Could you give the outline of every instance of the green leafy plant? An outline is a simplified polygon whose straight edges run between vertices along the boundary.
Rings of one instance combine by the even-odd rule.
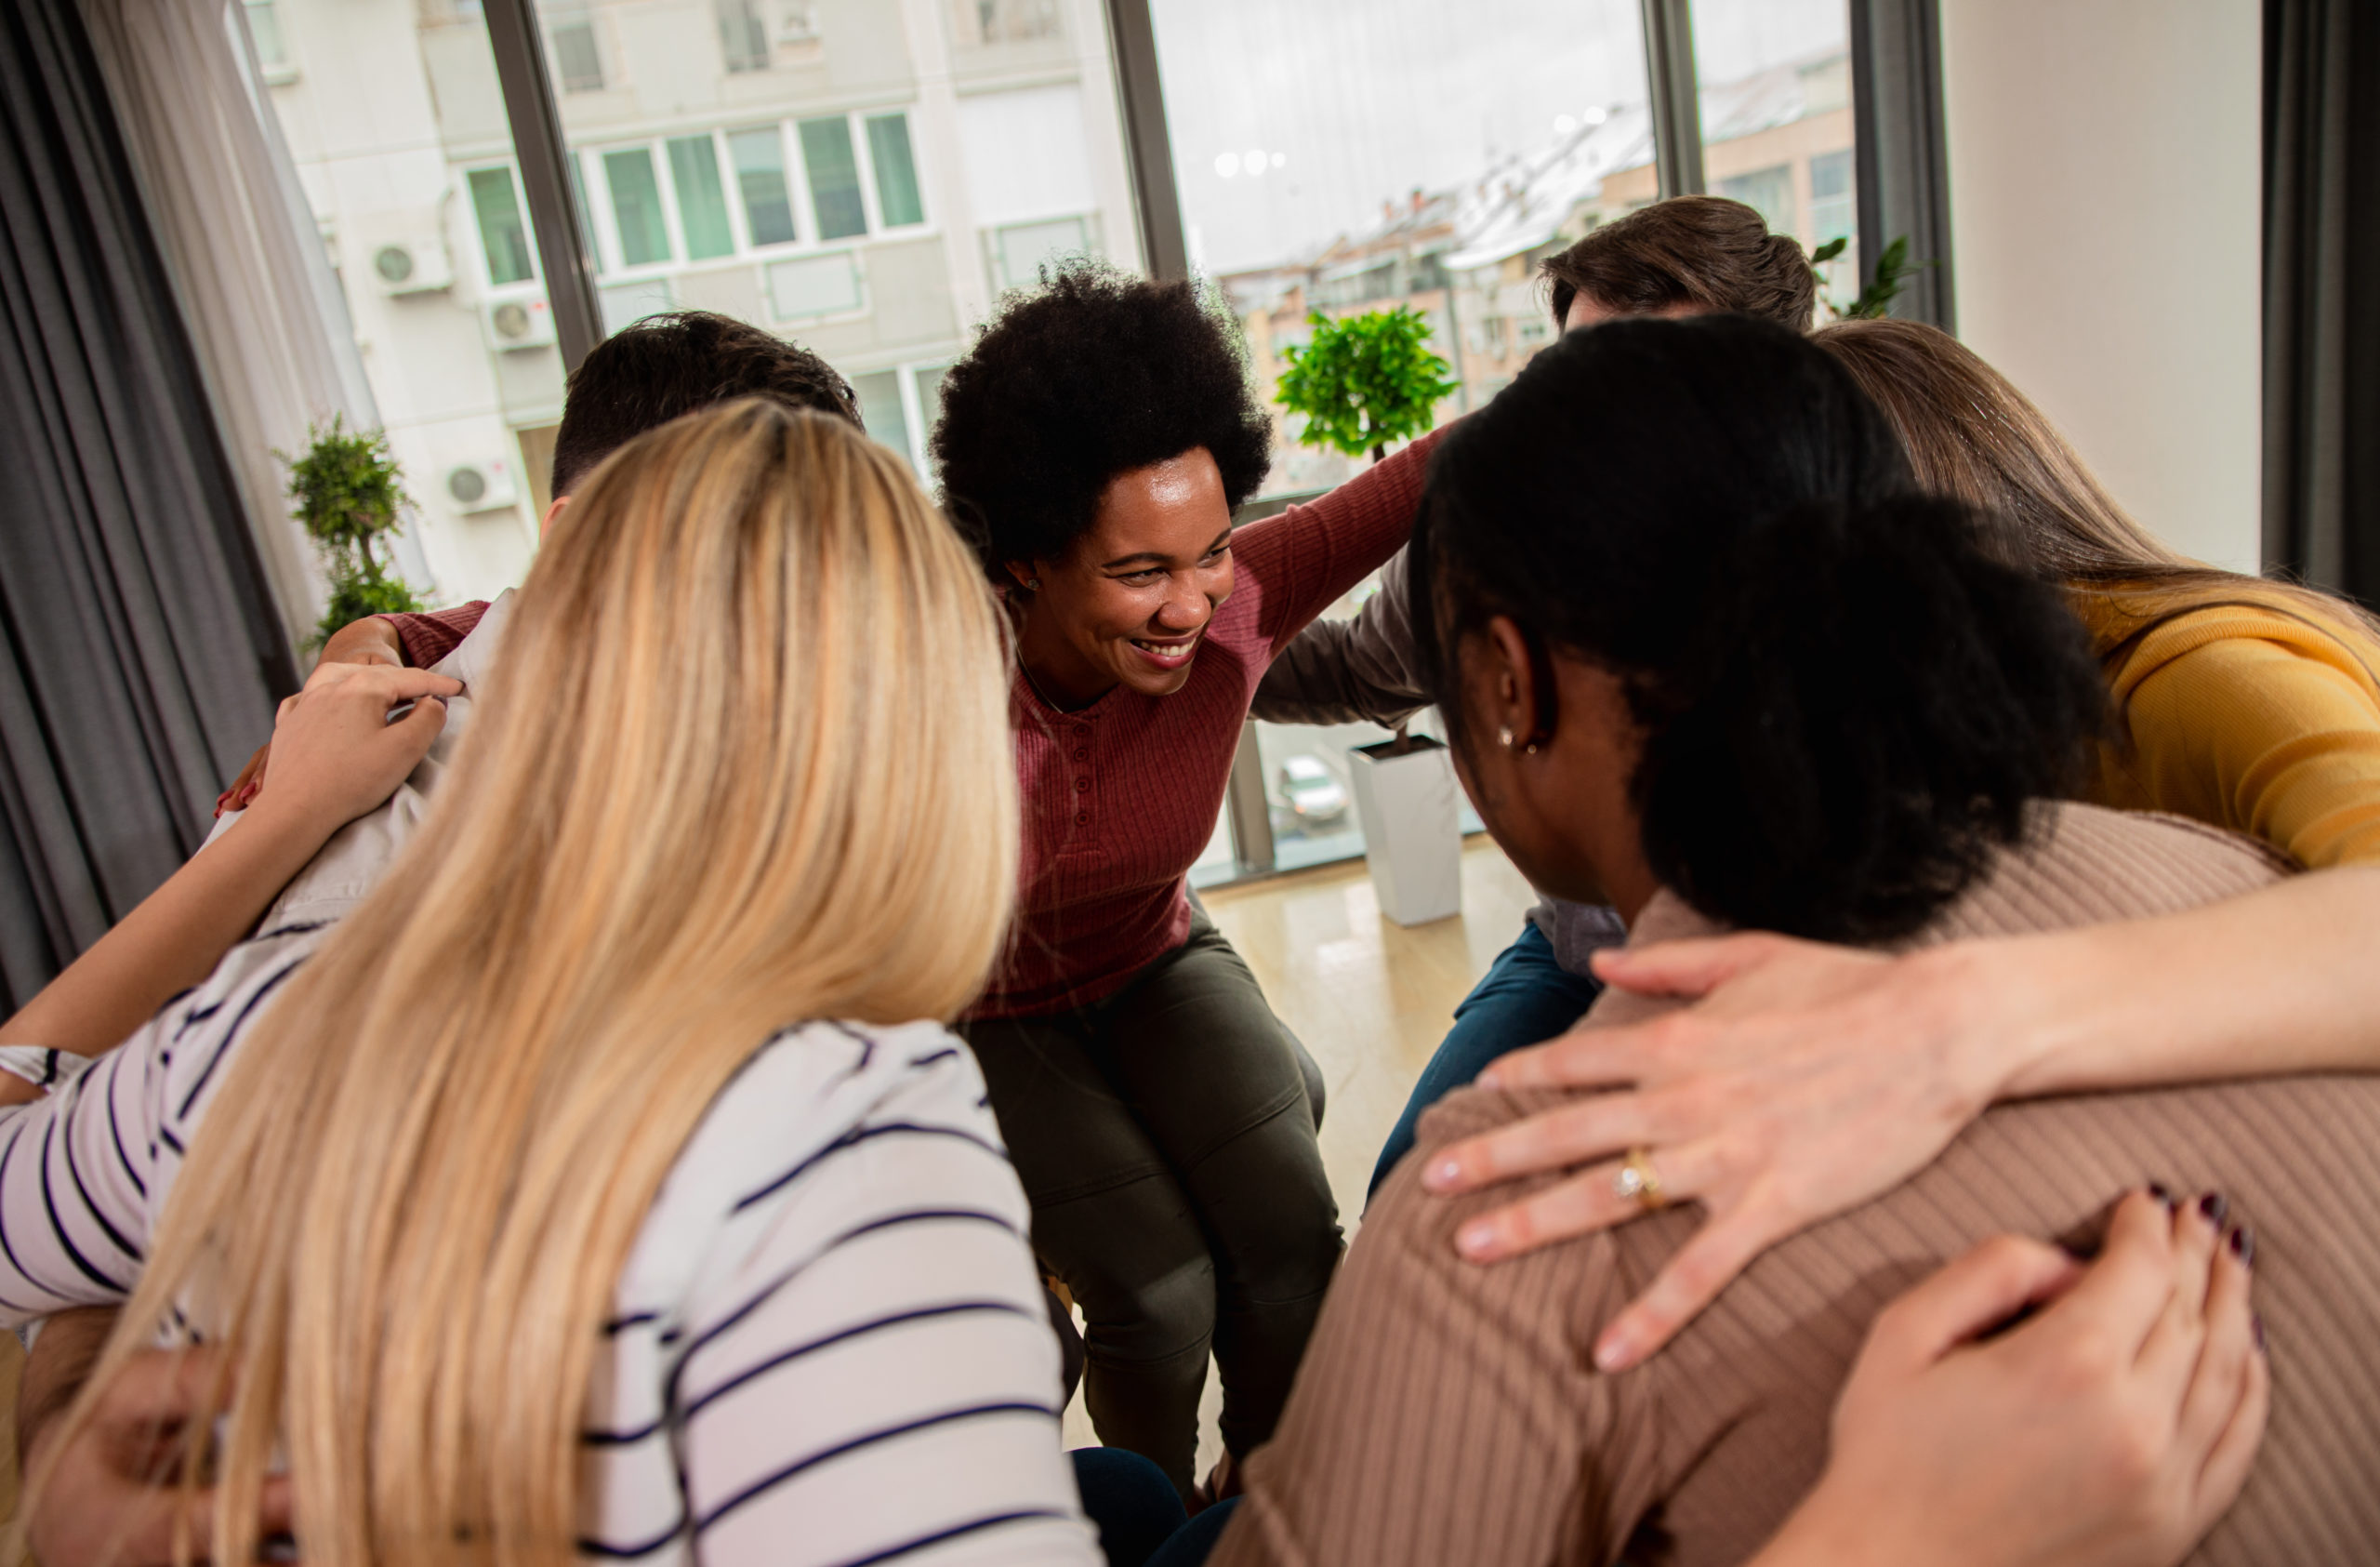
[[[1873,273],[1850,305],[1839,307],[1831,299],[1825,301],[1830,314],[1837,320],[1883,318],[1887,314],[1891,301],[1902,292],[1909,280],[1935,262],[1911,262],[1909,259],[1910,243],[1906,235],[1892,239],[1877,259]],[[1842,256],[1850,241],[1843,235],[1818,247],[1808,257],[1815,275],[1818,267]]]
[[[1307,344],[1286,351],[1287,367],[1277,380],[1277,400],[1282,406],[1307,418],[1302,443],[1380,460],[1389,442],[1411,438],[1431,430],[1435,404],[1459,389],[1447,362],[1426,348],[1432,330],[1426,318],[1407,305],[1335,321],[1316,312],[1308,317],[1314,334]]]
[[[321,551],[330,589],[327,611],[306,645],[311,650],[350,622],[375,614],[419,611],[425,605],[380,557],[382,543],[401,527],[401,511],[410,501],[403,487],[401,468],[390,454],[385,431],[349,432],[336,415],[328,427],[310,426],[310,445],[300,457],[274,454],[288,469],[293,514]]]

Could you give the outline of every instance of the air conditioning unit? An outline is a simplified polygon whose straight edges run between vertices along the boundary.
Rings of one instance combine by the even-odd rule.
[[[775,42],[780,45],[794,46],[816,42],[819,36],[813,0],[780,0],[776,14]]]
[[[446,247],[439,239],[427,236],[387,240],[370,245],[366,262],[375,284],[384,295],[401,296],[448,289],[455,281]]]
[[[443,490],[454,510],[464,514],[512,508],[519,502],[519,489],[511,462],[500,457],[459,464],[447,468],[443,478]]]
[[[550,346],[557,340],[549,304],[541,295],[487,299],[482,303],[483,331],[491,347],[500,351],[518,351]]]

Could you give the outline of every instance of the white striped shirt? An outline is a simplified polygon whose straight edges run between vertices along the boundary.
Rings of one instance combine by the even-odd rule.
[[[625,1265],[588,1396],[583,1555],[643,1562],[817,1564],[1099,1563],[1060,1442],[1060,1357],[1025,1236],[1029,1209],[1000,1142],[975,1062],[960,1042],[931,1022],[886,1028],[822,1021],[786,1031],[761,1049],[711,1106],[666,1179]],[[0,1318],[16,1324],[70,1306],[115,1303],[131,1290],[189,1141],[245,1030],[329,930],[310,923],[270,932],[232,950],[205,985],[175,1000],[135,1037],[34,1104],[0,1109]]]

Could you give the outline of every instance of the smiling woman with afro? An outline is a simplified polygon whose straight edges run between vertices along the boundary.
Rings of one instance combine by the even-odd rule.
[[[1076,260],[1007,300],[945,382],[934,443],[948,512],[973,541],[1008,608],[1019,663],[1011,698],[1025,830],[1018,927],[1008,960],[964,1025],[1034,1214],[1036,1250],[1086,1311],[1089,1407],[1104,1442],[1149,1455],[1189,1494],[1205,1365],[1211,1348],[1223,1376],[1225,1467],[1270,1437],[1342,1248],[1335,1207],[1317,1148],[1320,1081],[1240,959],[1189,897],[1185,874],[1210,841],[1257,681],[1295,633],[1401,547],[1412,526],[1431,441],[1421,442],[1327,497],[1233,532],[1232,513],[1262,483],[1270,459],[1270,422],[1253,396],[1240,329],[1211,291]]]

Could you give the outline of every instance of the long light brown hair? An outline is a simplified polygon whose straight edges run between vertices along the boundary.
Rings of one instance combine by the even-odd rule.
[[[2010,562],[2096,602],[2087,615],[2105,657],[2120,657],[2150,630],[2177,615],[2227,603],[2276,610],[2334,636],[2345,634],[2350,651],[2369,668],[2380,651],[2380,621],[2358,604],[2299,584],[2224,570],[2174,551],[2123,511],[2049,419],[1998,371],[1945,332],[1922,323],[1873,318],[1839,323],[1814,332],[1812,339],[1837,358],[1884,413],[1907,450],[1921,485],[1982,508],[2004,525],[1995,542]]]
[[[258,1494],[276,1446],[287,1455],[305,1560],[315,1567],[406,1563],[564,1564],[575,1559],[585,1394],[619,1272],[659,1184],[721,1087],[774,1033],[805,1018],[949,1019],[975,994],[994,960],[1012,898],[1017,840],[1003,632],[975,560],[893,458],[839,419],[747,400],[687,418],[633,441],[597,471],[528,577],[456,764],[417,841],[243,1042],[167,1203],[142,1280],[72,1421],[86,1420],[99,1388],[178,1308],[205,1329],[228,1372],[212,1559],[254,1560]]]

